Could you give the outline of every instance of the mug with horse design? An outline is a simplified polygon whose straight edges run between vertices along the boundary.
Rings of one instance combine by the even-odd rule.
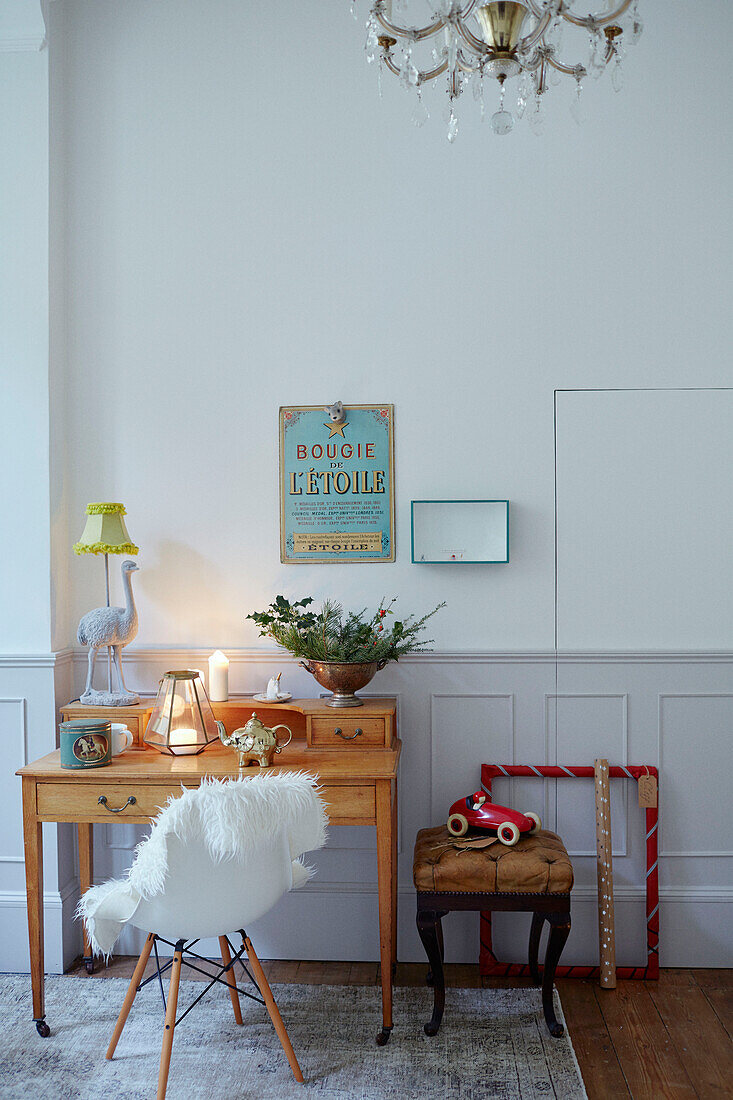
[[[111,762],[112,739],[111,722],[102,720],[74,720],[60,723],[60,754],[62,767],[75,769],[107,766]]]

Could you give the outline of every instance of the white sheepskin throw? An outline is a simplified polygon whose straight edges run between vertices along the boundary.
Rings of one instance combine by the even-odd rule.
[[[134,915],[140,901],[163,894],[168,869],[167,846],[169,837],[174,835],[184,843],[191,840],[203,841],[214,862],[230,859],[243,859],[276,831],[285,828],[293,864],[293,887],[302,886],[315,872],[300,861],[302,854],[321,848],[325,844],[328,819],[323,801],[318,795],[316,778],[306,773],[285,773],[262,771],[254,776],[229,780],[205,779],[198,788],[183,789],[180,796],[171,798],[151,824],[151,834],[138,845],[133,862],[125,877],[89,889],[80,900],[76,916],[83,919],[93,953],[108,956],[125,923]]]

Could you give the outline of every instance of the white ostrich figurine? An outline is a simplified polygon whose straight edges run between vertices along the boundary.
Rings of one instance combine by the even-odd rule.
[[[139,569],[133,560],[127,559],[121,563],[121,569],[125,601],[125,607],[104,606],[94,609],[83,616],[80,622],[77,635],[79,643],[89,647],[87,680],[85,689],[79,701],[87,704],[116,706],[129,705],[139,702],[139,697],[127,689],[124,683],[121,661],[121,649],[135,639],[138,628],[138,617],[132,592],[131,573]],[[93,676],[97,651],[102,647],[110,647],[118,682],[118,692],[100,692],[93,689]]]

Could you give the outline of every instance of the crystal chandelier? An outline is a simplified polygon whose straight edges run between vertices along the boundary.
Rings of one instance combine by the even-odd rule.
[[[637,42],[643,28],[638,12],[638,0],[620,0],[612,10],[584,17],[573,12],[567,0],[526,0],[519,2],[464,0],[431,0],[426,15],[431,20],[422,26],[403,25],[409,7],[414,16],[417,0],[373,0],[367,24],[366,56],[369,63],[378,62],[381,94],[381,73],[384,68],[399,78],[405,88],[415,93],[413,120],[419,127],[430,117],[423,99],[423,86],[444,76],[447,85],[448,107],[446,114],[449,141],[454,141],[458,132],[457,99],[471,84],[483,118],[486,80],[497,80],[498,108],[490,117],[494,132],[504,136],[514,128],[515,118],[527,117],[533,133],[541,133],[544,122],[544,100],[550,85],[561,83],[564,75],[576,81],[570,112],[579,124],[583,119],[582,89],[585,78],[598,78],[610,67],[612,87],[619,92],[623,81],[622,63],[627,46]],[[582,47],[585,37],[585,59],[564,58],[563,34],[567,27],[576,34],[570,48]]]

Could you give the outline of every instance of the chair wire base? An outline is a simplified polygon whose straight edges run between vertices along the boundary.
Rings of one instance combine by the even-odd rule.
[[[303,1076],[266,976],[252,944],[244,930],[239,929],[243,946],[236,952],[228,937],[222,934],[219,938],[222,966],[192,950],[199,939],[170,941],[154,933],[149,933],[138,961],[105,1056],[108,1061],[112,1059],[137,993],[151,982],[158,980],[164,1008],[163,1038],[158,1083],[157,1100],[165,1100],[166,1091],[175,1029],[216,983],[223,985],[229,992],[236,1023],[243,1024],[239,999],[240,995],[260,1003],[266,1009],[291,1068],[296,1082],[303,1084]],[[177,1015],[181,971],[184,965],[209,980],[204,989],[183,1012]],[[233,970],[237,963],[258,993],[253,993],[237,984]],[[158,941],[173,948],[173,957],[162,964],[158,950]],[[153,950],[155,955],[155,972],[147,978],[142,978]],[[166,997],[161,976],[169,970],[171,975],[168,997]],[[216,969],[215,973],[196,964],[203,963]],[[245,965],[244,956],[249,964]]]
[[[158,943],[166,944],[182,954],[182,965],[195,972],[211,979],[204,989],[174,1022],[176,1027],[204,997],[215,984],[221,984],[231,993],[232,989],[239,994],[266,1006],[257,982],[245,964],[242,957],[246,955],[245,930],[240,930],[238,934],[242,937],[242,945],[237,952],[228,937],[224,937],[232,954],[231,960],[225,965],[221,966],[191,950],[200,941],[196,939],[188,942],[181,940],[174,943],[155,933],[153,939],[153,949],[155,956],[156,969],[154,973],[139,983],[137,987],[138,991],[151,982],[158,980],[163,1004],[164,1014],[168,1010],[162,977],[172,967],[175,956],[162,963],[158,951]],[[223,980],[222,976],[234,971],[235,962],[239,962],[241,969],[254,987],[258,990],[259,996],[237,985]],[[215,975],[189,961],[191,957],[218,969]]]

